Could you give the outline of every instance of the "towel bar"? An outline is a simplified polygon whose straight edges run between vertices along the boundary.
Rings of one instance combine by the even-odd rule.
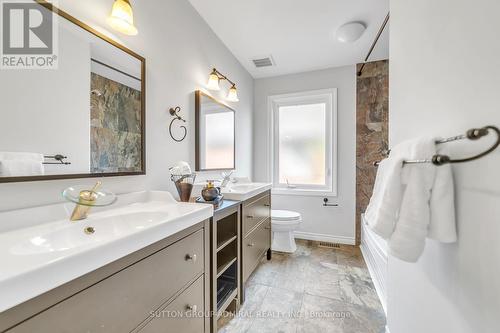
[[[68,157],[60,154],[55,154],[57,155],[45,155],[44,158],[47,159],[53,159],[57,161],[58,162],[43,162],[43,164],[48,165],[54,164],[61,165],[69,165],[72,163],[63,161]]]
[[[495,150],[500,144],[500,129],[495,126],[486,126],[481,128],[470,129],[464,134],[456,136],[443,139],[436,141],[436,144],[440,144],[466,139],[473,140],[477,140],[489,134],[490,130],[496,133],[497,139],[495,143],[488,149],[474,156],[460,159],[452,159],[447,155],[436,154],[429,159],[415,160],[408,160],[403,162],[403,164],[412,164],[431,163],[438,166],[450,163],[460,163],[472,161],[478,159],[487,155]],[[374,166],[379,166],[380,161],[373,162]]]

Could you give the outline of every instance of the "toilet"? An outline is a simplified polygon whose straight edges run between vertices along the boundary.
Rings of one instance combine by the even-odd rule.
[[[301,214],[297,212],[284,210],[271,210],[271,226],[273,235],[272,239],[272,243],[271,247],[273,251],[292,253],[295,252],[297,247],[295,241],[294,235],[294,231],[297,229],[301,222]]]

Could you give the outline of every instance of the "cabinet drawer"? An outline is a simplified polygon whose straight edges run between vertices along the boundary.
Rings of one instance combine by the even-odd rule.
[[[63,332],[74,333],[83,332],[87,333],[100,332],[128,332],[134,329],[149,316],[151,311],[155,310],[188,283],[203,272],[204,266],[204,244],[203,239],[204,231],[200,230],[162,250],[134,264],[56,305],[15,327],[8,332],[44,333]]]
[[[243,281],[246,281],[250,275],[257,266],[258,265],[262,255],[266,250],[270,248],[271,238],[271,233],[270,231],[271,223],[269,218],[259,225],[259,227],[243,240],[242,248],[243,254]]]
[[[242,228],[244,236],[247,236],[250,231],[258,224],[265,219],[270,217],[271,210],[270,201],[270,197],[271,196],[267,195],[255,201],[248,204],[248,205],[244,204],[243,209],[243,223]]]
[[[203,276],[198,279],[186,290],[171,303],[163,309],[155,312],[153,319],[143,328],[138,332],[143,333],[200,333],[204,332],[204,299]]]

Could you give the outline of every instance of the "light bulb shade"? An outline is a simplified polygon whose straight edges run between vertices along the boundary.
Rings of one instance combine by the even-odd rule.
[[[229,90],[227,97],[227,100],[231,102],[237,102],[239,101],[237,93],[237,90],[234,84]]]
[[[207,88],[211,90],[216,90],[216,91],[220,90],[219,81],[219,76],[214,72],[212,72],[209,77],[208,83],[207,84]]]
[[[365,25],[361,23],[357,22],[351,22],[346,24],[345,24],[338,29],[336,35],[336,37],[339,42],[346,43],[350,43],[354,42],[360,38],[362,36],[366,29]]]
[[[129,0],[115,0],[110,17],[108,18],[108,22],[114,29],[123,33],[127,35],[138,35],[138,30],[134,25],[133,12]]]

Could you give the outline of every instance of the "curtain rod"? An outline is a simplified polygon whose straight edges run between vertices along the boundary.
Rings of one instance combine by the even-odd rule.
[[[366,63],[371,55],[376,45],[388,22],[390,17],[390,13],[387,13],[387,14],[375,38],[371,46],[367,55],[364,60],[364,62],[361,67],[357,74],[359,76],[361,76]]]

